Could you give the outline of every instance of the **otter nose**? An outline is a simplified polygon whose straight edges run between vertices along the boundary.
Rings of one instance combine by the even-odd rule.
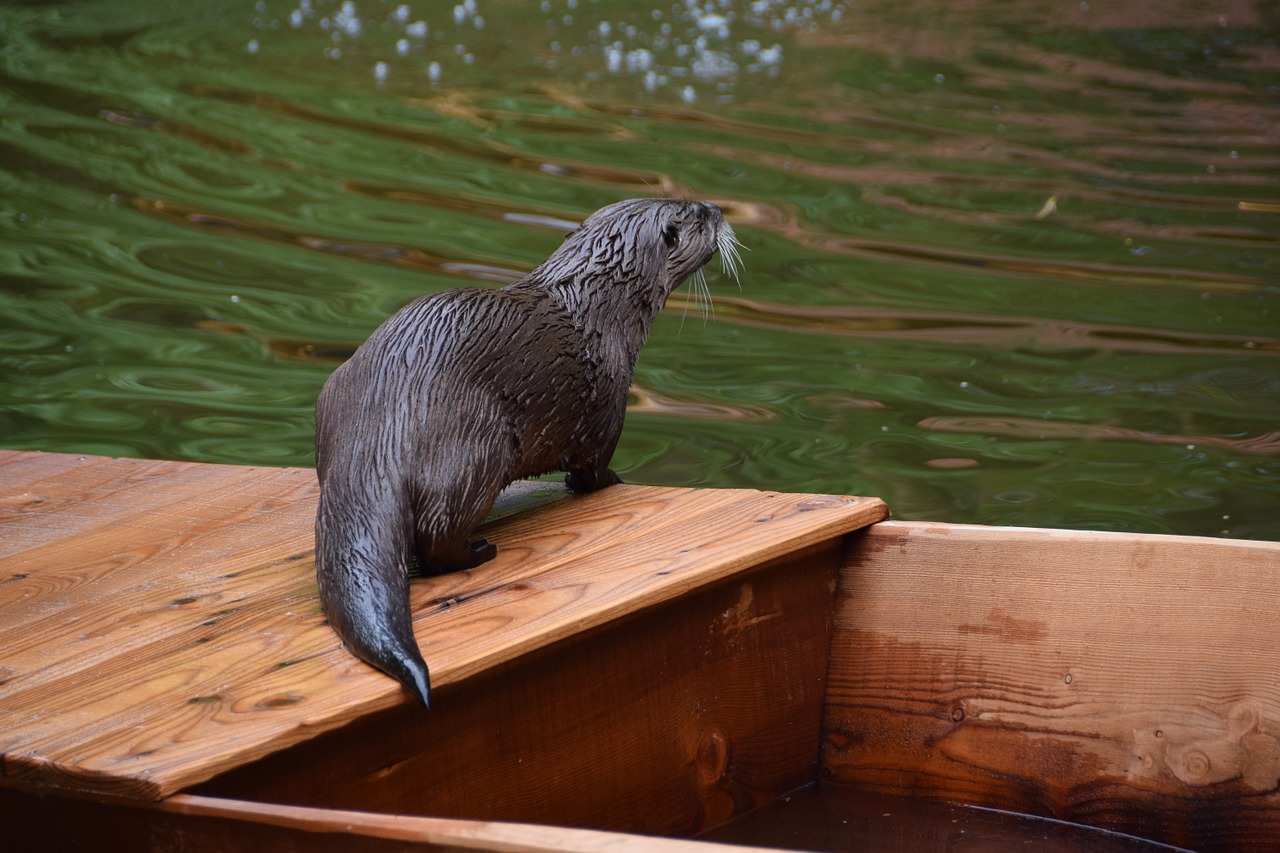
[[[719,215],[722,215],[722,210],[716,204],[709,202],[700,202],[701,207],[708,213]]]

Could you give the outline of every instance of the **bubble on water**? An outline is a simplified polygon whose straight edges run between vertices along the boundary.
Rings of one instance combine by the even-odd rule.
[[[695,77],[706,80],[730,76],[738,71],[738,66],[727,54],[716,51],[701,51],[691,63],[691,69]]]
[[[380,61],[374,64],[373,72],[375,79],[381,82],[386,80],[388,76],[389,70],[387,63],[382,61]]]
[[[723,15],[715,13],[700,14],[695,12],[695,23],[700,29],[713,35],[720,39],[727,39],[729,35],[729,19]]]
[[[613,75],[636,77],[636,85],[650,94],[677,83],[667,91],[689,103],[698,94],[680,81],[694,79],[712,84],[720,102],[733,100],[735,90],[753,75],[776,77],[784,59],[782,45],[763,42],[758,33],[773,30],[816,30],[821,22],[838,22],[846,6],[829,0],[752,0],[740,4],[722,0],[696,0],[645,10],[627,22],[605,12],[610,7],[572,0],[544,0],[538,5],[546,17],[542,22],[556,33],[560,53],[580,57],[598,56],[599,69]],[[415,20],[413,4],[394,0],[383,7],[381,26],[370,26],[356,0],[326,0],[327,14],[321,17],[313,9],[316,0],[296,0],[296,7],[273,23],[273,27],[285,20],[295,29],[304,29],[310,21],[331,36],[331,45],[323,49],[326,57],[339,59],[344,41],[360,37],[370,40],[364,52],[372,63],[413,54],[431,33],[426,20]],[[455,0],[442,6],[447,26],[488,29],[477,0]],[[476,56],[457,43],[454,52],[466,63],[476,63]],[[390,68],[374,64],[376,80],[387,80]],[[257,40],[247,49],[254,54],[262,47]],[[562,27],[577,27],[571,32],[556,32]],[[382,32],[390,35],[384,42],[377,39]],[[583,68],[589,79],[597,72]]]
[[[256,55],[260,50],[259,42],[256,40],[251,40],[247,43],[246,48],[247,52],[252,55]]]
[[[356,4],[350,0],[346,0],[342,4],[340,11],[333,16],[333,24],[340,31],[353,38],[359,36],[363,30],[363,21],[359,18]]]

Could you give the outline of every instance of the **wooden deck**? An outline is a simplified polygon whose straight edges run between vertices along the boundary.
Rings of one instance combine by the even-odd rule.
[[[317,484],[312,470],[259,468],[0,451],[0,739],[0,784],[161,799],[274,753],[409,703],[399,684],[351,658],[325,623],[316,597],[312,545]],[[838,555],[840,537],[887,515],[880,500],[737,491],[621,486],[588,496],[557,500],[491,523],[484,535],[499,546],[499,558],[479,569],[413,581],[411,595],[418,637],[444,714],[458,685],[626,617],[825,544]],[[743,602],[740,618],[756,618],[750,602]]]

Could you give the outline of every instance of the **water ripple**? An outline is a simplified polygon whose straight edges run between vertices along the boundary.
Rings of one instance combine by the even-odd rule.
[[[1210,355],[1228,352],[1242,356],[1272,357],[1280,355],[1280,338],[1155,329],[1150,327],[1074,323],[1043,318],[953,314],[948,312],[895,311],[843,306],[798,306],[732,296],[715,297],[717,315],[724,320],[745,325],[835,335],[958,343],[1003,348],[1032,348],[1054,352],[1086,349],[1154,353],[1198,353]],[[669,309],[683,311],[694,301],[692,296],[677,291],[668,301]]]
[[[1089,424],[1014,418],[972,418],[939,416],[924,419],[917,425],[923,429],[989,435],[1001,435],[1042,440],[1064,439],[1093,441],[1116,440],[1148,442],[1183,446],[1192,451],[1198,446],[1221,447],[1237,453],[1269,455],[1280,453],[1280,430],[1258,435],[1238,438],[1228,438],[1210,435],[1174,435],[1157,433],[1104,424]]]

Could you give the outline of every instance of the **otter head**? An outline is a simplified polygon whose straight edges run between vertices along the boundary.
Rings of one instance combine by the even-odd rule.
[[[721,251],[728,270],[736,270],[736,240],[719,207],[708,202],[661,199],[632,199],[609,205],[593,213],[567,239],[562,251],[570,249],[587,252],[602,268],[633,266],[642,277],[653,280],[663,300],[677,286],[707,263],[717,250]]]
[[[621,329],[632,361],[669,294],[686,279],[696,274],[718,250],[726,271],[736,276],[739,266],[736,237],[719,208],[712,203],[666,199],[631,199],[600,208],[567,236],[562,246],[518,286],[534,286],[554,294],[584,326],[602,331]]]

